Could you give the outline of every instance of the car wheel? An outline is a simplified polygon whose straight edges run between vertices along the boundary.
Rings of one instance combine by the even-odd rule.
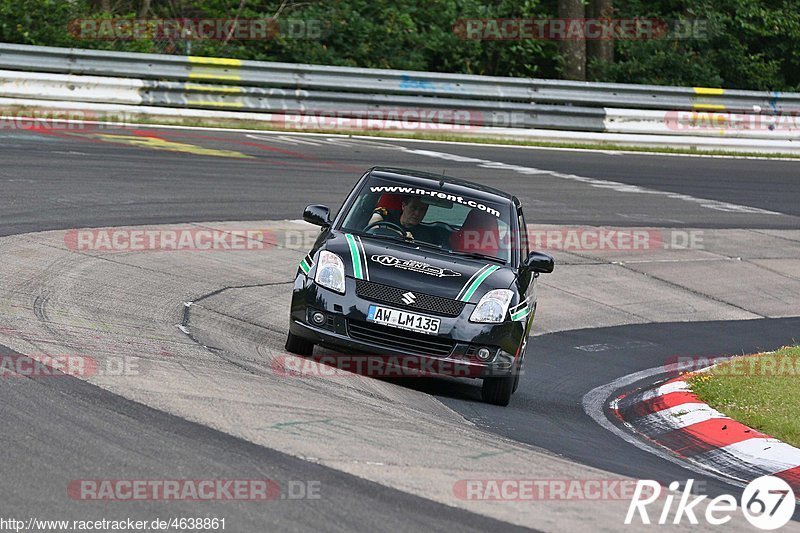
[[[307,356],[312,356],[314,344],[312,342],[297,336],[289,332],[286,339],[285,348],[287,351],[298,355]]]
[[[515,376],[513,372],[508,375],[501,377],[488,377],[483,379],[483,383],[481,391],[482,400],[488,403],[501,406],[506,406],[509,404],[513,391]]]

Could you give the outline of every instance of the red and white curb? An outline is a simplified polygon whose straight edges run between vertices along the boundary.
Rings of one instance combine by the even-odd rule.
[[[615,416],[631,430],[681,458],[728,477],[747,482],[764,475],[772,475],[785,479],[800,498],[800,450],[781,441],[751,428],[726,416],[700,400],[690,389],[687,382],[688,376],[682,376],[665,382],[654,387],[623,395],[612,401],[610,406]]]

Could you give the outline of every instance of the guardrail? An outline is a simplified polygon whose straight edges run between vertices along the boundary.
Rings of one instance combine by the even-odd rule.
[[[256,113],[273,113],[363,118],[396,116],[401,122],[412,109],[415,121],[507,128],[680,135],[705,135],[784,139],[800,139],[800,93],[790,93],[579,82],[295,64],[186,56],[175,56],[0,44],[0,98],[75,101],[157,107]]]

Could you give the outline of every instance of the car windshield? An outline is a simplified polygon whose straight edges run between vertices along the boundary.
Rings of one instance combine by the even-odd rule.
[[[469,189],[460,186],[448,185],[431,187],[411,185],[379,177],[370,177],[361,188],[355,201],[341,224],[341,230],[359,234],[429,245],[449,253],[487,257],[504,262],[510,262],[510,202],[499,199],[490,201],[483,197],[469,195]]]

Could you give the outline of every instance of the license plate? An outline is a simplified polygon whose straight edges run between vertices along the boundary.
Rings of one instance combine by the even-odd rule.
[[[370,305],[367,319],[368,321],[380,324],[423,333],[434,334],[438,333],[440,325],[440,319],[394,309],[378,306]]]

